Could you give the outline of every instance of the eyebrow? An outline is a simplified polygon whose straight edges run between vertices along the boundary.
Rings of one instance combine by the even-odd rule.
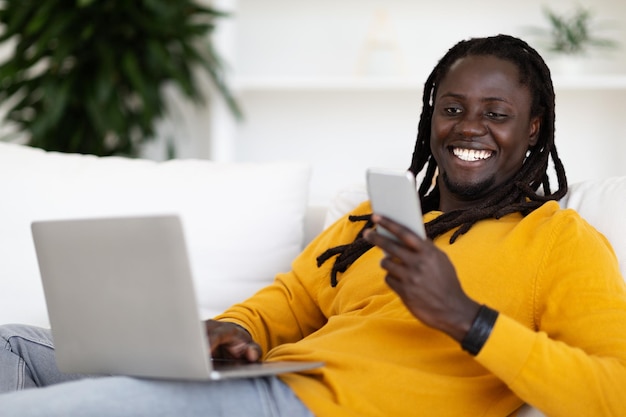
[[[509,101],[501,97],[495,96],[488,96],[490,97],[485,97],[480,100],[483,102],[491,102],[495,101],[504,103],[511,104]],[[466,96],[461,94],[453,93],[444,93],[446,94],[442,94],[440,98],[450,97],[453,98],[462,99],[466,98]]]

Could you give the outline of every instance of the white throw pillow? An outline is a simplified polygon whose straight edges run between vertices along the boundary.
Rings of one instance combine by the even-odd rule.
[[[560,202],[561,206],[577,210],[581,216],[607,237],[611,243],[620,263],[622,275],[626,278],[626,220],[623,216],[626,212],[626,176],[593,180],[589,180],[573,184],[569,188],[568,194]]]
[[[234,302],[241,301],[272,280],[276,273],[290,269],[290,261],[301,251],[304,218],[309,190],[310,168],[308,164],[292,162],[259,164],[247,163],[218,163],[202,160],[176,160],[161,162],[115,157],[100,157],[49,152],[13,144],[0,143],[0,194],[2,198],[0,221],[0,323],[15,322],[48,325],[48,320],[29,226],[33,220],[82,217],[178,213],[183,222],[203,318],[215,315]]]
[[[324,228],[328,227],[341,217],[354,209],[361,203],[367,200],[368,198],[365,184],[354,184],[340,190],[333,198],[326,214],[324,224]]]

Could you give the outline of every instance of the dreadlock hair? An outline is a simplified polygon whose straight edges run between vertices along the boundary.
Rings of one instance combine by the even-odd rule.
[[[431,123],[437,89],[453,64],[459,59],[470,56],[491,56],[511,62],[518,68],[520,84],[527,86],[532,95],[530,116],[541,118],[537,143],[529,149],[523,164],[519,171],[477,207],[446,212],[425,225],[428,237],[432,239],[458,227],[449,240],[451,244],[460,236],[466,233],[478,221],[489,218],[498,219],[507,214],[518,212],[525,216],[547,201],[560,199],[567,193],[567,181],[563,164],[558,156],[554,141],[555,115],[555,97],[550,72],[541,56],[523,40],[507,35],[499,35],[485,38],[475,38],[459,42],[448,51],[432,71],[425,83],[422,100],[422,108],[414,152],[409,170],[416,176],[425,170],[418,192],[425,213],[439,208],[440,194],[437,182],[437,163],[432,155],[430,147]],[[352,243],[329,249],[317,258],[318,267],[337,254],[331,273],[331,286],[337,285],[337,273],[344,272],[355,260],[372,247],[362,236],[365,229],[373,226],[369,215],[354,217],[350,221],[365,221],[365,225]],[[559,186],[555,192],[551,192],[547,169],[551,157]],[[543,192],[538,192],[541,185]]]

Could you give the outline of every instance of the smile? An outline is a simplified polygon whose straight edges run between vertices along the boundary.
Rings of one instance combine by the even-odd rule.
[[[493,153],[492,151],[484,150],[478,150],[462,148],[453,148],[452,153],[458,158],[464,161],[470,161],[468,162],[483,160],[487,159],[491,157]]]

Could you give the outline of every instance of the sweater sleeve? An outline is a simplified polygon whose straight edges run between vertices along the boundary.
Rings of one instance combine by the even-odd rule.
[[[331,261],[317,267],[317,257],[329,248],[352,242],[362,224],[356,224],[348,220],[347,214],[314,239],[293,262],[291,271],[277,274],[273,283],[243,302],[236,304],[220,315],[215,319],[233,322],[247,329],[266,354],[273,348],[282,344],[296,342],[322,327],[327,321],[323,306],[320,306],[319,297],[320,288],[329,286]],[[349,214],[361,214],[367,212],[370,207],[364,203]]]
[[[506,315],[500,314],[489,339],[475,359],[500,378],[521,398],[551,417],[580,415],[599,416],[626,416],[626,397],[622,389],[626,384],[626,289],[613,252],[605,238],[580,218],[564,212],[558,225],[550,233],[540,271],[536,279],[534,305],[536,329],[531,330]]]

